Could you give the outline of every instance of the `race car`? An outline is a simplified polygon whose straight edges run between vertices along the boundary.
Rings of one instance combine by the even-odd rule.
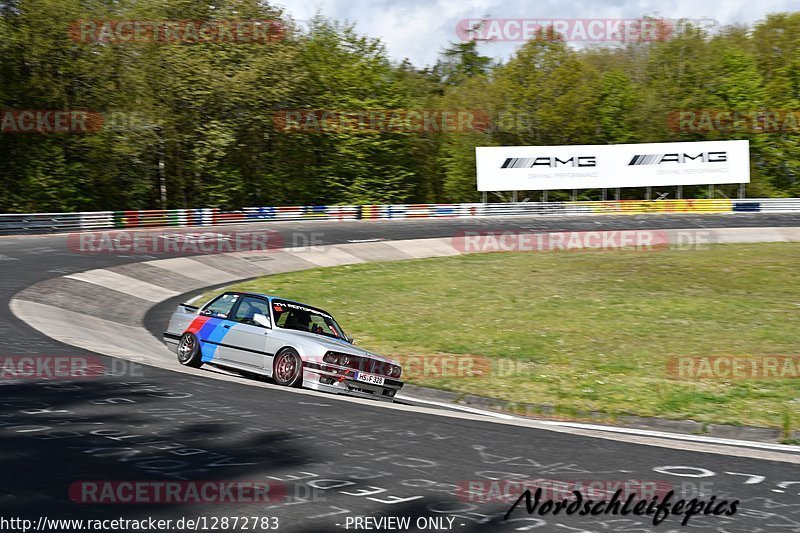
[[[181,303],[171,317],[163,339],[182,365],[198,368],[206,363],[241,372],[271,377],[276,384],[289,387],[303,387],[328,392],[392,402],[403,385],[401,367],[396,361],[356,347],[332,316],[323,310],[298,302],[264,294],[229,291],[218,296],[201,307]]]

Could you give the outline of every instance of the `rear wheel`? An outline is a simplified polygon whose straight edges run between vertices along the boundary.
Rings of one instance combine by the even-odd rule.
[[[203,363],[201,359],[202,355],[200,350],[200,346],[196,336],[192,333],[185,333],[181,338],[177,349],[178,360],[182,365],[197,368],[201,367]]]
[[[302,382],[302,361],[296,351],[291,348],[286,348],[278,353],[275,358],[273,365],[273,378],[277,385],[292,387],[299,387]]]

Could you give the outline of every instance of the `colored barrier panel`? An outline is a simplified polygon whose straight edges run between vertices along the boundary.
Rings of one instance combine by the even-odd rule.
[[[733,211],[738,212],[759,212],[761,203],[757,202],[736,202],[733,207]]]
[[[572,202],[529,202],[507,203],[362,205],[320,206],[280,206],[248,207],[238,211],[227,212],[216,208],[171,209],[167,210],[134,210],[63,213],[0,214],[0,234],[90,231],[104,229],[123,229],[171,226],[188,227],[313,219],[322,220],[333,220],[477,217],[490,216],[569,216],[592,215],[741,213],[800,213],[800,198],[736,199],[623,200]]]
[[[651,201],[641,200],[619,200],[592,202],[568,202],[569,207],[580,209],[582,213],[603,214],[636,214],[659,213],[725,213],[733,211],[733,201],[729,199],[675,199],[673,200],[655,200]]]

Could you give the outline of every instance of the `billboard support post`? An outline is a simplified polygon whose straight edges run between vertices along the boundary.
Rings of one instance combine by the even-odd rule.
[[[571,201],[577,201],[577,189],[572,189],[571,194]]]
[[[615,200],[619,201],[621,196],[621,190],[618,186],[615,190]]]
[[[713,184],[709,184],[708,189],[708,197],[709,199],[713,199],[715,195],[715,191],[714,186]]]
[[[606,188],[602,188],[601,193],[601,199],[602,201],[606,201],[607,199],[607,190]]]
[[[650,186],[649,185],[646,189],[646,200],[651,200],[652,198],[652,187]]]
[[[739,186],[739,199],[744,199],[746,196],[746,184],[744,183],[740,183]]]
[[[483,204],[486,204],[488,201],[488,195],[487,191],[483,191],[481,196],[481,200]]]
[[[511,200],[513,203],[517,203],[518,199],[517,192],[515,189],[513,192],[512,190],[512,196]]]
[[[683,187],[682,185],[678,185],[677,189],[676,198],[678,199],[682,199],[683,195]]]

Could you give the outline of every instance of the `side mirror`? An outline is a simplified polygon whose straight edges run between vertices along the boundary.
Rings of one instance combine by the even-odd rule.
[[[267,328],[271,328],[271,324],[269,318],[265,315],[256,313],[253,317],[253,321],[258,325]]]
[[[350,343],[350,344],[355,345],[356,345],[356,342],[354,338],[351,337],[349,338],[348,339]]]

